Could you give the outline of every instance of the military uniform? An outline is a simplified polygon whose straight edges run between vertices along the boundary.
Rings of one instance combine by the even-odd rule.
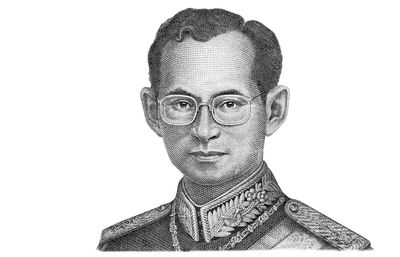
[[[179,184],[177,194],[174,201],[123,221],[108,228],[103,231],[98,249],[102,251],[169,251],[180,250],[184,251],[197,250],[242,250],[249,249],[253,250],[290,248],[291,249],[336,249],[340,250],[353,249],[357,250],[370,249],[370,244],[368,240],[336,222],[301,202],[290,198],[283,194],[271,172],[264,163],[259,169],[246,179],[236,186],[215,199],[203,205],[197,205],[189,198],[182,180]]]

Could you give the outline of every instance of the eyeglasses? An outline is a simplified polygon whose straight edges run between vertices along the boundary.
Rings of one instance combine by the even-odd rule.
[[[189,125],[194,121],[201,106],[207,106],[216,122],[222,125],[234,126],[235,125],[240,125],[244,123],[249,119],[251,111],[251,103],[254,99],[263,94],[263,93],[251,98],[252,99],[239,95],[223,95],[217,96],[210,101],[210,103],[198,103],[193,97],[185,95],[170,95],[166,96],[159,101],[158,99],[160,116],[167,124],[180,126]]]

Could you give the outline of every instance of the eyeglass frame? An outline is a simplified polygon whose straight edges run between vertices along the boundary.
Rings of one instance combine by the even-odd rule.
[[[186,126],[192,124],[196,119],[199,111],[202,106],[206,106],[208,107],[208,111],[210,111],[214,121],[219,124],[225,126],[236,126],[241,125],[245,123],[249,120],[251,112],[251,107],[252,101],[258,97],[267,94],[264,92],[257,95],[252,98],[249,98],[245,96],[236,94],[218,95],[214,97],[207,102],[202,102],[198,103],[198,102],[194,97],[187,95],[177,94],[173,94],[165,96],[161,99],[156,100],[159,106],[158,105],[158,110],[159,114],[164,122],[170,125],[177,126]],[[218,96],[239,96],[245,99],[249,104],[249,111],[246,118],[241,123],[227,124],[222,123],[216,119],[215,114],[215,108],[212,107],[216,98],[220,97]],[[196,108],[195,114],[190,122],[183,124],[173,124],[165,120],[162,114],[160,109],[161,105],[162,102],[169,97],[173,97],[171,96],[182,96],[190,98],[195,102]]]

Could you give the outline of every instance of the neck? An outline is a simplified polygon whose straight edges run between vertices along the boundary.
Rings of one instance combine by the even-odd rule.
[[[183,179],[186,191],[191,200],[198,205],[202,205],[216,198],[224,193],[228,191],[237,185],[242,181],[251,175],[256,171],[251,169],[250,171],[236,178],[225,183],[220,184],[216,185],[203,185],[196,183],[189,179],[185,176]],[[261,171],[262,164],[255,169]]]

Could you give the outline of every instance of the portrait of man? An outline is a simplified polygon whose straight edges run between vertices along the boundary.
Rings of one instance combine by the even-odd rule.
[[[245,21],[240,15],[221,9],[186,9],[179,12],[161,25],[148,54],[148,61],[151,86],[143,88],[140,95],[146,121],[149,127],[162,139],[171,162],[183,175],[177,189],[176,197],[170,202],[118,223],[103,230],[98,248],[102,251],[177,251],[212,250],[317,249],[357,250],[372,249],[367,239],[304,203],[285,194],[264,160],[264,148],[265,138],[274,134],[284,122],[288,114],[289,98],[289,88],[278,84],[282,66],[282,55],[278,39],[272,31],[258,21]]]

